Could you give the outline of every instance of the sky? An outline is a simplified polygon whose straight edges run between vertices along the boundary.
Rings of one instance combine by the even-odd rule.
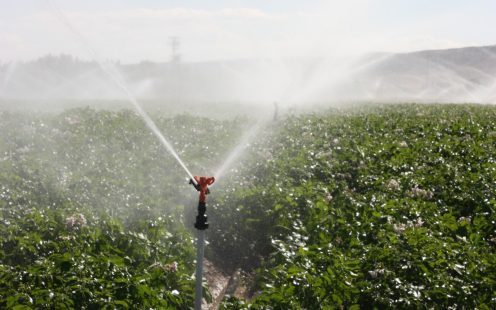
[[[94,50],[100,57],[130,63],[145,61],[169,61],[171,57],[170,37],[178,37],[180,41],[179,52],[183,61],[188,62],[250,58],[276,58],[336,56],[374,52],[404,52],[427,49],[435,49],[496,44],[496,1],[492,0],[370,0],[326,1],[266,0],[236,1],[218,0],[166,0],[0,0],[0,63],[31,60],[49,54],[68,54],[84,59],[92,59]]]

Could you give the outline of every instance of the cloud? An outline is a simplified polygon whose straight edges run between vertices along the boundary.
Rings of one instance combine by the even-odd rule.
[[[3,32],[5,33],[0,33],[0,46],[13,46],[17,47],[22,46],[23,41],[21,37],[15,33],[9,32]]]
[[[63,12],[70,24],[87,39],[95,50],[105,57],[132,62],[148,59],[158,61],[168,60],[170,52],[168,44],[168,36],[179,36],[182,41],[181,51],[187,60],[203,60],[215,58],[228,58],[249,57],[254,54],[253,46],[262,45],[264,31],[269,31],[276,24],[285,22],[285,16],[270,14],[259,9],[243,8],[226,8],[218,10],[202,10],[182,8],[152,10],[138,8],[130,10],[93,12]],[[4,42],[5,49],[0,50],[0,59],[23,58],[34,58],[47,53],[68,53],[87,59],[88,53],[84,51],[86,47],[72,34],[66,29],[67,25],[57,20],[57,14],[49,11],[41,11],[12,21],[8,30],[0,28],[0,37],[15,37],[19,39],[16,45],[12,40]],[[24,43],[25,49],[18,48]]]
[[[154,9],[138,8],[136,9],[117,11],[111,11],[91,13],[68,12],[64,13],[70,18],[82,18],[95,17],[101,19],[110,19],[114,21],[125,20],[137,20],[141,19],[164,20],[184,20],[216,18],[224,18],[228,17],[232,18],[276,20],[282,16],[277,15],[273,15],[258,9],[246,8],[226,8],[218,10],[204,10],[184,8],[162,9]],[[43,12],[41,15],[49,14],[49,12]]]
[[[128,63],[143,60],[167,61],[171,54],[168,38],[173,35],[181,38],[180,52],[185,61],[199,61],[217,59],[279,57],[327,56],[337,54],[363,53],[371,51],[403,51],[461,46],[467,44],[470,30],[464,29],[465,37],[461,38],[456,35],[458,18],[431,16],[424,20],[404,21],[399,17],[388,19],[380,15],[379,19],[373,19],[374,12],[381,11],[377,0],[352,0],[348,1],[318,1],[301,9],[273,12],[258,8],[234,8],[208,9],[184,8],[155,9],[141,8],[101,11],[68,11],[64,12],[70,22],[104,58],[118,59]],[[45,10],[0,22],[0,60],[25,59],[35,58],[48,53],[66,53],[85,58],[89,57],[87,51],[88,47],[83,44],[60,23],[52,12]],[[482,41],[475,39],[475,44]]]

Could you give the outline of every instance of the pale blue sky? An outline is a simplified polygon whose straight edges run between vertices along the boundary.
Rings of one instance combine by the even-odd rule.
[[[249,1],[137,0],[52,0],[64,13],[70,22],[103,57],[129,62],[144,60],[166,61],[171,54],[166,39],[171,36],[179,36],[181,40],[181,53],[185,61],[195,61],[255,57],[292,57],[384,51],[401,52],[413,50],[496,44],[496,1],[484,0],[467,1],[455,0],[366,0],[334,1],[256,0]],[[88,57],[87,46],[81,43],[49,9],[48,0],[0,0],[0,61],[27,60],[47,54],[69,53],[81,57]]]

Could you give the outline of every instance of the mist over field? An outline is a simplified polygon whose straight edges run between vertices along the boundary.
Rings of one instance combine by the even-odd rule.
[[[239,104],[270,105],[275,101],[288,106],[321,103],[335,104],[339,102],[383,102],[496,103],[496,46],[424,51],[399,54],[383,53],[369,54],[358,57],[337,59],[316,58],[299,59],[231,60],[196,63],[174,62],[159,63],[144,61],[137,64],[114,64],[135,97],[145,101],[155,101],[155,106],[177,104],[221,103],[227,106]],[[50,107],[50,102],[67,100],[84,101],[89,105],[91,100],[125,100],[122,90],[113,83],[94,61],[82,61],[68,55],[43,57],[29,62],[4,64],[0,68],[0,75],[2,99],[41,101]]]
[[[93,105],[91,101],[115,101],[102,106],[115,107],[118,100],[128,100],[129,93],[149,107],[163,106],[169,110],[186,105],[193,111],[198,104],[221,104],[226,107],[235,105],[264,107],[270,110],[275,101],[287,109],[317,104],[340,105],[356,102],[388,102],[495,103],[496,78],[494,37],[481,34],[479,23],[466,24],[464,32],[458,22],[461,16],[493,24],[489,11],[492,4],[486,3],[468,8],[458,2],[450,5],[420,3],[417,8],[389,1],[385,3],[369,0],[357,0],[346,3],[313,1],[300,5],[276,2],[266,6],[238,3],[227,9],[222,3],[200,6],[189,3],[182,8],[173,3],[166,6],[137,7],[126,3],[119,6],[113,3],[102,5],[31,0],[21,5],[5,4],[3,27],[0,37],[4,47],[0,52],[0,99],[3,107],[16,106],[4,100],[30,101],[34,107],[50,109],[56,100],[60,110],[62,101],[85,101],[82,105]],[[115,76],[119,76],[121,86],[115,84]],[[396,14],[405,18],[392,18]]]

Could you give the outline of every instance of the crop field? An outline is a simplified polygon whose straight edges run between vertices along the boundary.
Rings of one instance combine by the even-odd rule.
[[[391,104],[327,110],[319,113],[286,114],[266,124],[249,142],[236,162],[212,188],[207,210],[210,226],[206,233],[206,258],[227,274],[239,273],[244,294],[224,295],[220,309],[423,309],[495,309],[496,302],[496,107],[492,105],[446,104]],[[27,112],[0,111],[0,309],[192,309],[194,297],[195,237],[194,222],[197,194],[172,156],[166,153],[139,116],[127,110],[100,110],[77,108],[54,114],[35,114]],[[248,119],[239,118],[213,119],[182,114],[173,117],[155,113],[153,120],[194,174],[208,175],[218,166],[247,130]],[[206,300],[211,300],[207,285]]]

